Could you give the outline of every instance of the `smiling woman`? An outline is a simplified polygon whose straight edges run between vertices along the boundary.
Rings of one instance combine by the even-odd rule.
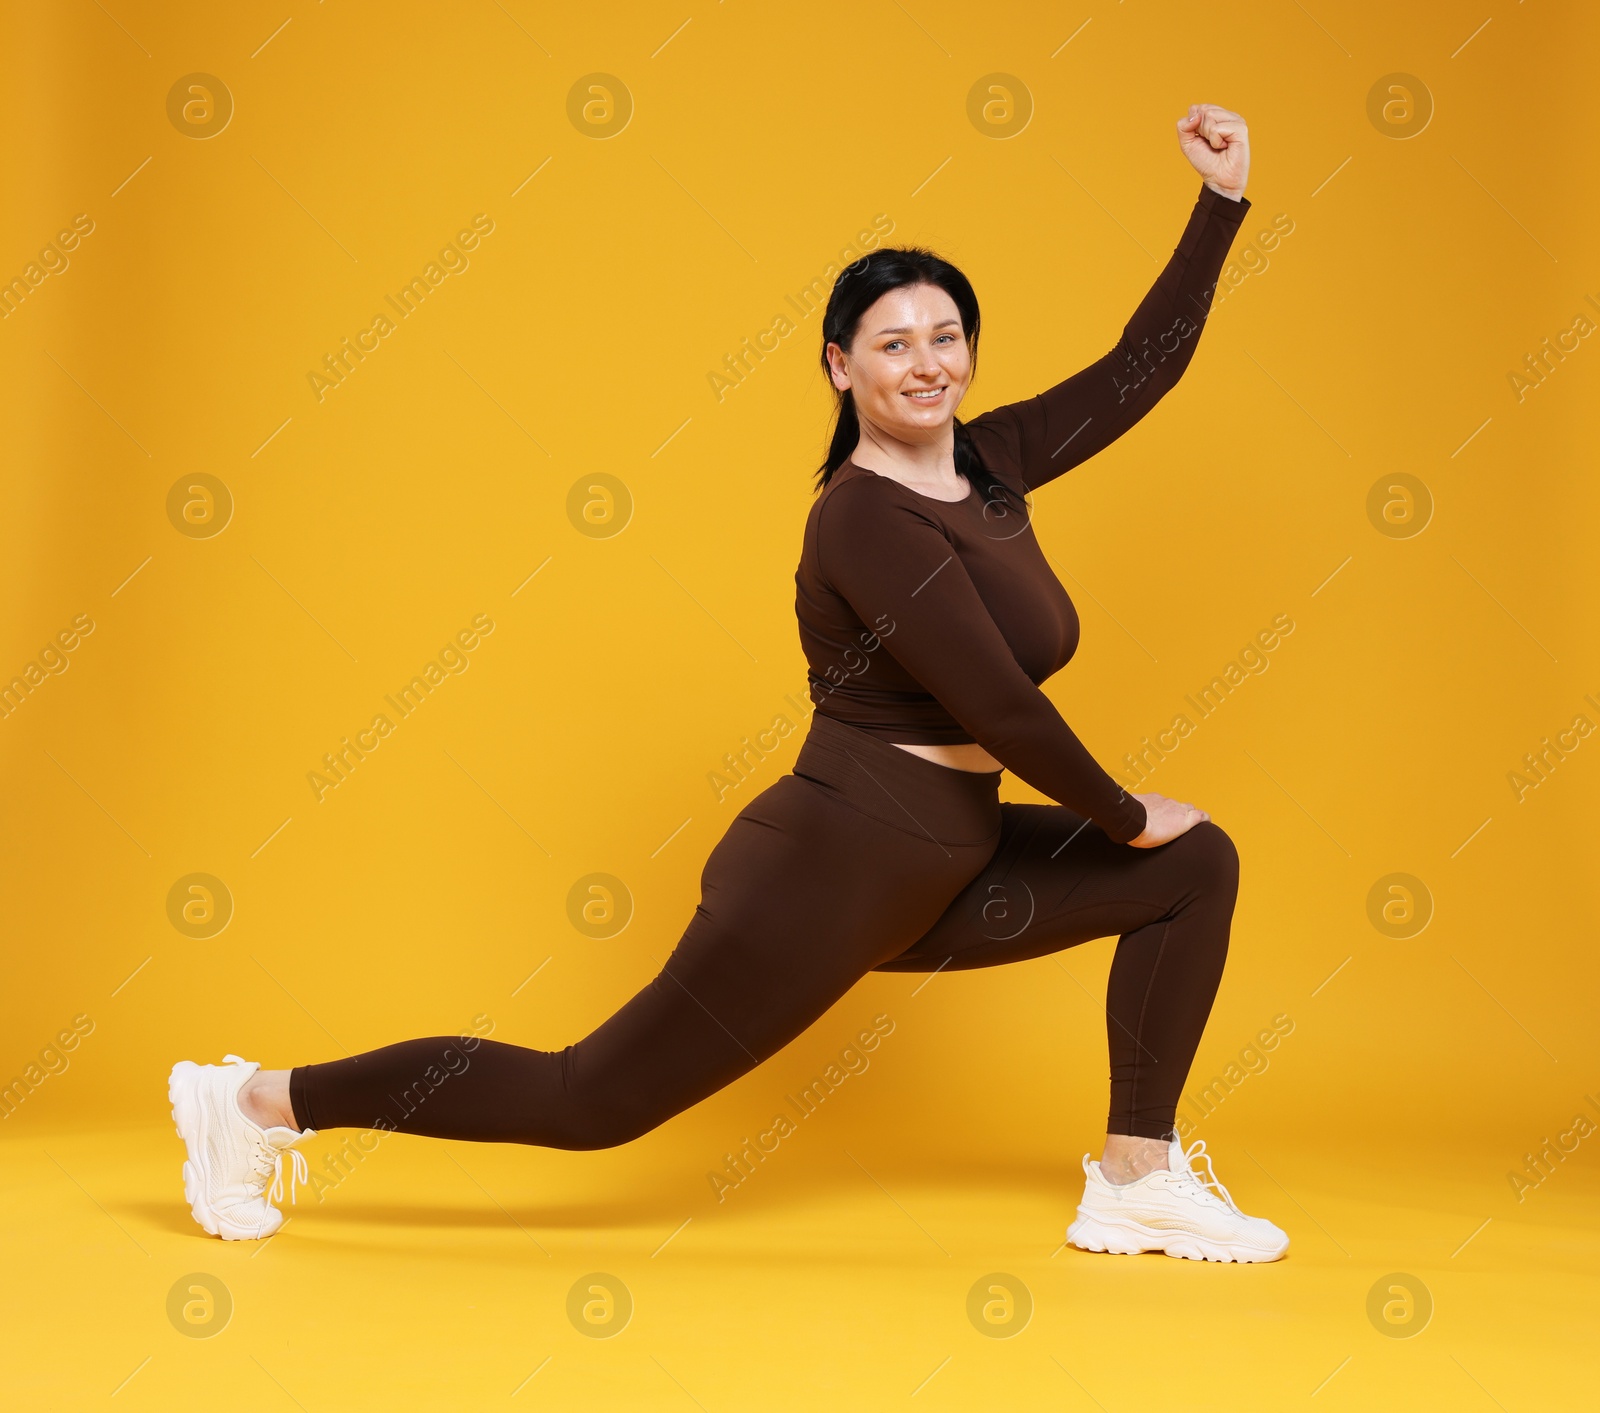
[[[701,900],[661,972],[586,1038],[555,1052],[485,1040],[469,1068],[397,1126],[414,1135],[578,1149],[615,1147],[639,1137],[760,1065],[805,1031],[869,971],[955,971],[1019,961],[1118,933],[1106,999],[1112,1081],[1103,1160],[1085,1163],[1086,1189],[1067,1240],[1090,1251],[1161,1250],[1191,1259],[1269,1261],[1283,1255],[1289,1238],[1271,1222],[1242,1213],[1213,1178],[1200,1176],[1174,1132],[1176,1106],[1221,978],[1239,877],[1238,850],[1205,812],[1157,794],[1129,795],[1099,766],[1038,686],[1073,655],[1079,621],[1030,528],[1025,496],[1117,438],[1155,405],[1194,354],[1212,288],[1243,214],[1249,143],[1242,118],[1214,105],[1195,105],[1177,124],[1180,147],[1206,181],[1175,252],[1109,354],[1042,394],[958,424],[954,414],[972,379],[979,326],[978,300],[963,274],[925,249],[876,249],[836,278],[823,316],[824,362],[840,401],[839,420],[803,536],[795,602],[816,708],[792,770],[747,801],[701,870]],[[282,1223],[267,1186],[297,1142],[321,1127],[365,1127],[453,1042],[435,1035],[325,1062],[266,1072],[249,1062],[175,1068],[169,1096],[190,1156],[184,1172],[191,1209],[207,1230],[238,1240],[269,1237]],[[1059,804],[1001,803],[1002,764]]]

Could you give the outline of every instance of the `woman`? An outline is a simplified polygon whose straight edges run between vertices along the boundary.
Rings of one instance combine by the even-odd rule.
[[[1023,497],[1094,454],[1147,414],[1192,358],[1224,259],[1245,213],[1249,138],[1242,118],[1215,105],[1196,105],[1176,124],[1181,149],[1205,181],[1177,249],[1108,355],[1045,393],[958,424],[954,416],[973,374],[979,331],[978,300],[961,272],[924,249],[877,249],[838,276],[825,313],[823,362],[839,398],[838,422],[804,534],[795,601],[816,711],[793,769],[742,809],[703,867],[701,904],[659,975],[587,1038],[556,1053],[455,1036],[406,1041],[343,1060],[269,1072],[231,1055],[222,1067],[179,1062],[168,1083],[175,1124],[187,1144],[186,1195],[201,1226],[227,1239],[262,1238],[278,1229],[284,1153],[302,1181],[306,1165],[293,1143],[325,1127],[380,1128],[440,1137],[585,1149],[625,1144],[733,1081],[793,1040],[868,971],[933,971],[1003,964],[1120,933],[1107,991],[1112,1097],[1102,1158],[1083,1157],[1087,1185],[1067,1240],[1085,1250],[1251,1261],[1278,1259],[1288,1237],[1270,1222],[1241,1213],[1209,1170],[1203,1182],[1174,1132],[1175,1108],[1222,974],[1239,874],[1235,846],[1206,812],[1154,793],[1129,795],[1098,766],[1037,685],[1066,663],[1077,647],[1078,617],[1035,540]],[[1059,805],[1001,804],[997,785],[1007,767]]]

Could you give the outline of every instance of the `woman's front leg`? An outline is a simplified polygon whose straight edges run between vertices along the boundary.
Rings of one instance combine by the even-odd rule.
[[[1209,820],[1164,845],[1142,850],[1113,842],[1096,826],[1062,806],[1002,804],[1002,840],[988,868],[972,880],[931,929],[906,951],[875,969],[889,971],[960,970],[1037,958],[1102,936],[1119,936],[1108,983],[1106,1008],[1111,1087],[1106,1132],[1114,1138],[1165,1140],[1172,1135],[1177,1105],[1216,994],[1224,967],[1239,876],[1238,854],[1228,834]],[[1114,1171],[1131,1171],[1154,1157],[1156,1148],[1111,1142],[1106,1157]]]

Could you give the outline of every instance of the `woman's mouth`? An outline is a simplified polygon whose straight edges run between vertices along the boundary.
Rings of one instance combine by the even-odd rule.
[[[909,399],[921,403],[927,404],[936,403],[941,400],[948,384],[938,388],[911,390],[901,394]]]

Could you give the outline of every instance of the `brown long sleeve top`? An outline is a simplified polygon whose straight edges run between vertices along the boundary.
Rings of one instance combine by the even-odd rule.
[[[846,460],[810,507],[796,577],[796,609],[812,701],[818,711],[892,742],[934,744],[979,743],[1007,768],[1049,797],[1095,821],[1113,840],[1126,843],[1145,829],[1146,810],[1098,764],[1039,686],[1072,658],[1079,641],[1079,621],[1072,601],[1048,565],[1026,515],[981,498],[975,486],[963,501],[940,501]],[[965,424],[984,465],[1020,495],[1040,488],[1098,452],[1143,418],[1179,377],[1194,354],[1224,261],[1250,202],[1222,197],[1204,184],[1177,247],[1108,354],[1035,397],[993,409]]]

